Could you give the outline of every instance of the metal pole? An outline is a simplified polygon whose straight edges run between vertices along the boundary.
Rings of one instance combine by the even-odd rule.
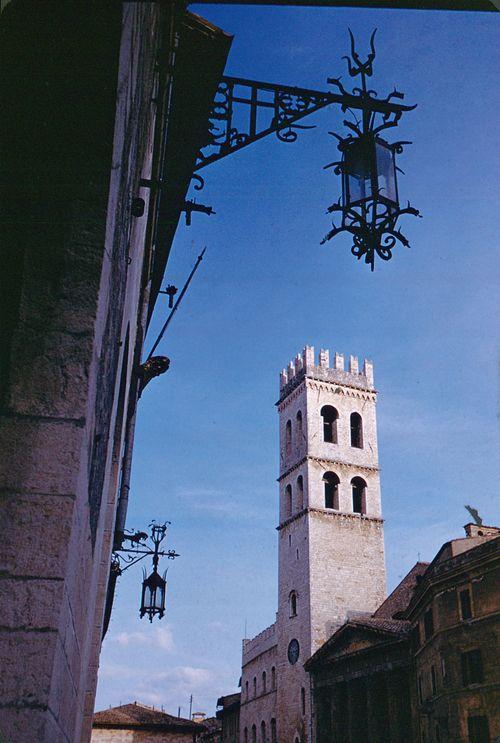
[[[198,257],[196,262],[176,302],[162,328],[147,358],[148,361],[152,356],[163,336],[184,295],[203,257],[206,250],[206,246]]]

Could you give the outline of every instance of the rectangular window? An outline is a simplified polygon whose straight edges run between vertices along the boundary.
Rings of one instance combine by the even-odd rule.
[[[489,743],[490,740],[488,718],[485,716],[471,716],[467,718],[468,732],[468,739],[469,743]]]
[[[481,683],[483,680],[483,669],[481,652],[478,648],[461,654],[462,681],[464,686],[475,683]]]
[[[431,667],[431,682],[432,696],[436,695],[437,691],[436,674],[435,666],[433,664]]]
[[[424,613],[424,634],[426,640],[430,638],[434,632],[434,628],[433,611],[432,606]]]
[[[470,590],[467,588],[459,592],[460,606],[461,620],[467,620],[472,618],[472,606],[471,601]]]

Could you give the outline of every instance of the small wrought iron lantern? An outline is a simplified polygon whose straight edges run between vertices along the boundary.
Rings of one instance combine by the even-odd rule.
[[[143,572],[142,596],[141,598],[140,617],[148,616],[151,623],[154,616],[158,615],[159,620],[163,617],[165,612],[166,588],[166,581],[165,579],[166,573],[161,577],[155,568],[148,578],[145,569]]]
[[[131,546],[126,549],[122,545],[114,550],[114,568],[117,575],[121,574],[132,565],[143,559],[147,556],[151,556],[153,569],[149,576],[143,570],[143,577],[140,610],[140,619],[147,615],[151,623],[155,615],[160,619],[165,615],[166,587],[166,570],[161,577],[158,571],[159,558],[164,556],[172,560],[179,556],[174,550],[160,550],[160,545],[166,535],[168,522],[157,524],[153,521],[150,525],[151,531],[149,538],[153,544],[153,548],[147,545],[148,534],[144,532],[137,532],[130,534],[121,534],[121,541],[126,540],[131,542]],[[127,561],[128,565],[122,566],[123,560]]]

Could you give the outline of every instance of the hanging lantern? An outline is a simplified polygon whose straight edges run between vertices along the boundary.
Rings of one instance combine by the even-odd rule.
[[[140,617],[148,616],[151,623],[156,614],[161,619],[165,612],[166,587],[165,572],[162,578],[155,569],[147,578],[144,570],[144,578],[142,586],[142,592],[140,612]]]
[[[378,134],[384,129],[396,126],[403,109],[396,111],[390,109],[391,98],[403,98],[403,94],[395,90],[385,99],[376,101],[374,91],[367,89],[367,78],[372,76],[372,64],[375,57],[374,32],[370,41],[371,52],[363,63],[354,49],[354,39],[350,31],[352,61],[347,59],[350,77],[361,76],[361,87],[355,88],[350,97],[357,99],[357,104],[362,113],[361,120],[354,123],[345,119],[344,123],[353,133],[344,138],[335,133],[342,159],[325,167],[334,166],[334,172],[342,177],[342,198],[328,208],[328,213],[341,213],[341,226],[334,226],[321,242],[324,243],[342,232],[351,233],[353,241],[351,251],[358,259],[363,258],[374,269],[375,256],[388,261],[392,256],[392,251],[397,241],[409,248],[409,242],[397,226],[398,218],[405,213],[419,216],[419,212],[409,204],[402,209],[399,204],[395,158],[409,142],[400,141],[390,144]],[[343,95],[348,95],[338,79],[329,79],[330,83],[335,85]],[[374,107],[377,102],[387,109],[377,112]],[[403,107],[407,111],[412,107]],[[376,119],[381,116],[381,122]]]

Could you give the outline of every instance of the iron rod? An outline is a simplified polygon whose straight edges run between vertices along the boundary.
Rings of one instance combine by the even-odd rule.
[[[179,296],[165,322],[146,360],[150,359],[160,342],[181,301],[197,269],[203,258],[206,248],[206,246],[198,257],[196,262]]]

